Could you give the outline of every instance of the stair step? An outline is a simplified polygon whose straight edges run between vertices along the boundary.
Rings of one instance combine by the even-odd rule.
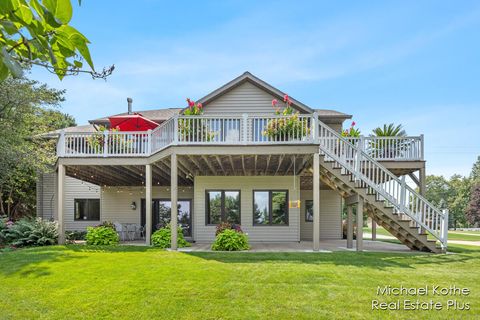
[[[419,228],[412,225],[412,219],[407,219],[407,216],[395,209],[394,206],[384,199],[380,199],[378,193],[372,188],[365,183],[358,181],[353,174],[345,170],[334,160],[325,161],[325,156],[322,160],[323,171],[322,175],[328,179],[330,183],[335,185],[339,191],[344,191],[348,194],[356,193],[364,197],[365,201],[365,208],[367,213],[374,218],[378,225],[382,226],[405,245],[414,250],[440,252],[440,249],[436,247],[436,240],[428,240],[426,231],[419,233]]]

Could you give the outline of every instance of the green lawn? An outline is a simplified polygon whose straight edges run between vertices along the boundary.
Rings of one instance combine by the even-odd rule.
[[[473,241],[480,241],[480,232],[476,231],[454,231],[450,230],[448,233],[448,240],[452,240]],[[381,227],[377,227],[377,235],[381,235],[392,236],[388,231]],[[365,227],[364,226],[363,231],[367,233],[371,233],[371,228]],[[370,239],[370,236],[364,238]]]
[[[465,246],[451,247],[459,253],[446,255],[395,253],[365,253],[347,252],[325,253],[186,253],[162,251],[154,248],[120,246],[115,248],[101,249],[78,245],[37,248],[0,253],[0,319],[98,319],[103,318],[140,319],[252,319],[268,318],[301,319],[346,319],[396,318],[401,319],[450,318],[458,316],[480,316],[480,248]],[[471,288],[471,295],[457,300],[470,303],[473,308],[469,311],[371,311],[371,300],[376,298],[376,286],[389,284],[395,286],[454,285]],[[422,301],[432,298],[446,303],[447,297],[419,297]],[[397,299],[387,299],[381,297],[385,302]]]

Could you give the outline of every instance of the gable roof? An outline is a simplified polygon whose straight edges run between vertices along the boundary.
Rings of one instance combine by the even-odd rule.
[[[238,77],[232,80],[219,88],[215,90],[198,100],[201,104],[207,105],[211,101],[226,93],[235,88],[246,82],[249,82],[263,90],[269,93],[281,101],[283,100],[285,93],[276,88],[247,71]],[[290,97],[293,106],[302,111],[306,113],[312,113],[315,111],[306,105],[295,99]]]
[[[315,109],[319,116],[319,118],[339,119],[343,119],[343,120],[352,118],[352,115],[346,114],[338,111],[327,109]]]
[[[91,124],[87,124],[89,125],[82,125],[64,128],[65,129],[60,129],[40,134],[39,134],[33,137],[38,138],[55,138],[59,136],[62,130],[66,132],[67,133],[88,133],[95,132],[98,130]]]

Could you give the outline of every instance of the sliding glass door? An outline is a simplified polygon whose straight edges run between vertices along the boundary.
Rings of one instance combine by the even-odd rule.
[[[152,230],[153,232],[167,225],[171,220],[171,201],[168,199],[152,199]],[[192,209],[191,206],[191,202],[190,198],[185,200],[178,200],[178,212],[177,216],[178,226],[182,228],[185,237],[191,237],[192,233],[191,216]],[[145,218],[146,214],[145,205],[145,199],[142,199],[141,206],[141,224],[145,226]]]

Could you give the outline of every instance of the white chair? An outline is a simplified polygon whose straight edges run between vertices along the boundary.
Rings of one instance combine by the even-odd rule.
[[[135,240],[135,236],[137,231],[137,226],[134,224],[127,224],[126,227],[127,236],[130,241]]]
[[[126,229],[122,224],[117,221],[116,221],[112,224],[114,224],[116,232],[119,234],[121,240],[124,241],[127,234],[127,230]]]

